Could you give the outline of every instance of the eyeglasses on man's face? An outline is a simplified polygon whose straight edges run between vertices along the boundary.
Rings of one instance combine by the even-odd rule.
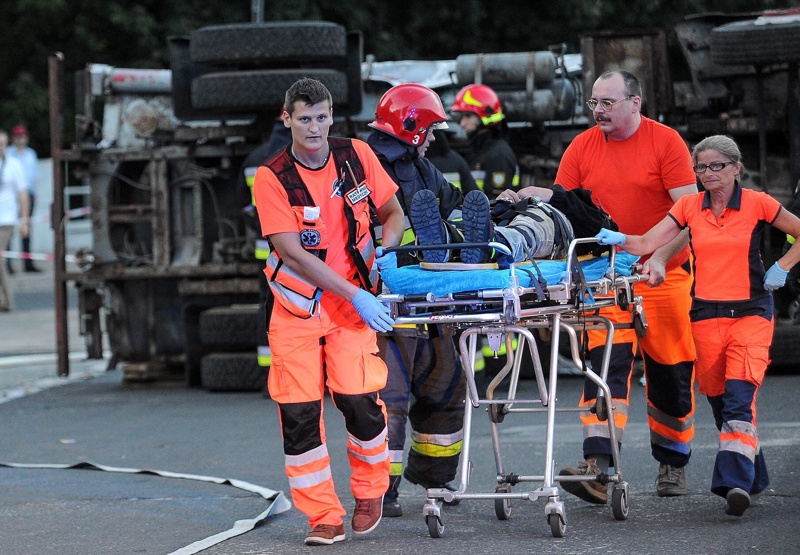
[[[728,162],[713,162],[709,164],[700,164],[693,167],[694,172],[697,174],[703,174],[708,169],[714,172],[719,172],[727,166],[737,163],[732,161]]]
[[[611,101],[606,99],[599,101],[595,99],[591,99],[586,102],[587,106],[593,111],[600,105],[604,111],[611,111],[615,105],[623,101],[628,100],[635,97],[635,95],[629,95],[616,101]]]

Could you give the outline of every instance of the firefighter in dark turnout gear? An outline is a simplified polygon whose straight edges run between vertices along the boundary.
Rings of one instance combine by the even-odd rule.
[[[389,369],[387,384],[380,394],[388,409],[389,447],[391,464],[389,489],[384,497],[384,516],[401,516],[402,510],[398,498],[398,489],[402,475],[412,483],[428,488],[448,487],[456,475],[463,437],[463,421],[466,386],[452,331],[442,326],[427,325],[425,329],[395,327],[391,333],[378,335],[381,354]],[[433,138],[432,129],[446,124],[447,115],[437,94],[429,88],[415,84],[401,84],[385,92],[378,105],[375,119],[371,125],[376,130],[367,140],[388,173],[400,187],[397,193],[406,214],[410,213],[413,195],[422,189],[429,190],[438,200],[438,213],[429,220],[439,226],[440,220],[446,224],[445,233],[456,242],[460,232],[452,222],[460,219],[461,192],[445,180],[442,174],[423,155]],[[405,469],[403,465],[407,420],[411,426],[411,444]],[[404,243],[414,242],[414,235],[407,218]],[[418,262],[401,254],[399,266]]]
[[[507,126],[499,97],[490,87],[482,84],[472,84],[461,89],[455,98],[451,111],[454,117],[467,134],[471,151],[467,157],[473,176],[478,186],[491,201],[505,189],[518,189],[520,185],[520,176],[516,156],[505,138]]]

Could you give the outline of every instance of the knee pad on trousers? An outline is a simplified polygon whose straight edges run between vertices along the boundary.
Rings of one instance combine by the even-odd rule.
[[[279,404],[284,446],[284,454],[289,455],[295,455],[307,452],[322,445],[320,430],[321,406],[321,401],[311,401],[309,402]]]
[[[352,395],[333,392],[332,396],[334,403],[344,416],[347,431],[359,440],[370,440],[378,436],[386,426],[386,421],[381,407],[378,402],[378,392]]]

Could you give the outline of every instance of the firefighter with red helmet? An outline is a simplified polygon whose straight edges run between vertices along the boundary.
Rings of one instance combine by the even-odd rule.
[[[461,89],[455,98],[451,111],[468,136],[471,152],[467,157],[474,178],[480,189],[491,199],[495,198],[502,190],[519,188],[520,184],[519,171],[516,156],[505,138],[507,126],[499,97],[494,90],[484,84],[471,84]]]
[[[403,475],[409,482],[428,488],[451,487],[449,483],[455,478],[462,445],[465,383],[452,332],[443,326],[395,327],[392,332],[378,335],[379,348],[388,368],[387,386],[379,393],[387,406],[390,461],[390,485],[384,497],[383,516],[401,516],[402,509],[398,500],[398,489]],[[387,91],[379,101],[374,121],[370,125],[375,131],[366,139],[386,171],[399,186],[397,195],[408,217],[425,223],[413,229],[407,216],[403,244],[412,243],[417,236],[429,243],[461,242],[461,233],[453,222],[461,219],[462,195],[423,154],[434,139],[432,130],[446,126],[447,115],[438,94],[427,87],[416,84],[400,84]],[[412,200],[417,192],[423,191],[437,199],[438,212],[416,217]],[[405,469],[403,465],[407,422],[411,425],[411,444]],[[398,262],[401,266],[418,262],[402,253]],[[389,254],[378,259],[379,268],[387,259],[398,260]]]

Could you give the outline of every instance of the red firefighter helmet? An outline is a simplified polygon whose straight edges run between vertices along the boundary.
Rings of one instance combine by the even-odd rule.
[[[489,125],[498,123],[504,119],[504,116],[499,98],[493,89],[483,84],[473,84],[464,87],[460,90],[455,99],[451,111],[454,112],[470,112],[478,115],[484,125]]]
[[[378,104],[374,120],[369,126],[389,134],[412,146],[419,146],[424,142],[429,131],[439,128],[447,129],[447,116],[440,98],[437,93],[424,85],[410,83],[397,85],[388,90],[381,98]]]

